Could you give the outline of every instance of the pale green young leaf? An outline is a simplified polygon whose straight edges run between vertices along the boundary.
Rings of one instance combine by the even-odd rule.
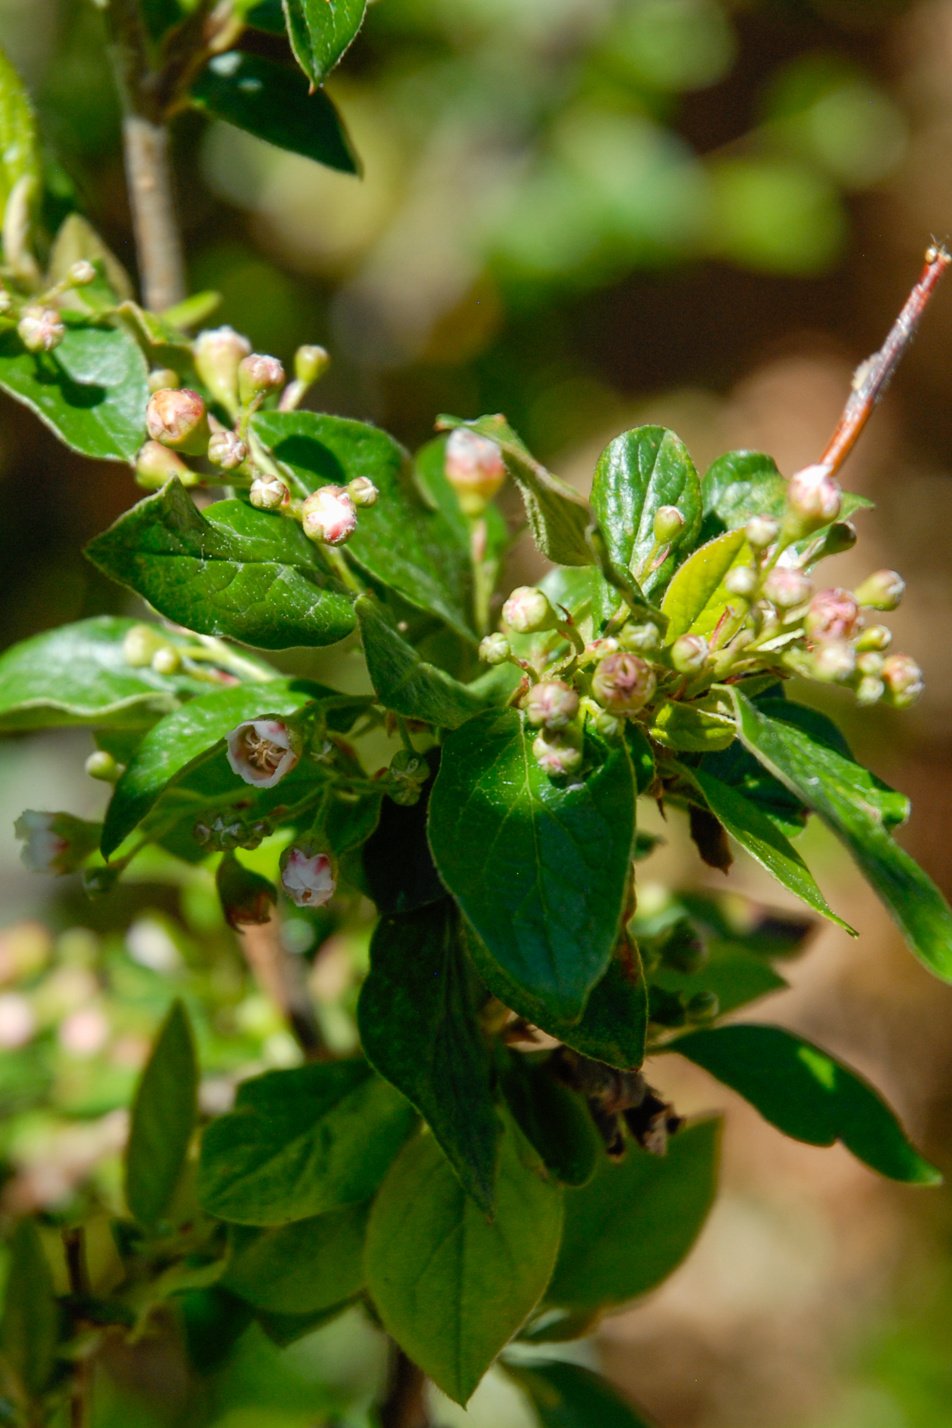
[[[129,1139],[125,1156],[125,1197],[130,1210],[138,1223],[152,1229],[168,1212],[184,1167],[196,1121],[198,1108],[198,1068],[191,1026],[183,1004],[176,1000],[165,1019],[139,1081],[132,1107]]]

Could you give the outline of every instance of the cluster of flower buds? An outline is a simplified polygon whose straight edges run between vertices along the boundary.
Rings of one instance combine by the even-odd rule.
[[[227,852],[240,847],[250,851],[256,848],[273,830],[268,820],[252,816],[245,810],[232,807],[222,811],[207,814],[193,825],[193,835],[197,843],[210,852],[217,851]]]
[[[67,326],[59,306],[60,299],[72,290],[83,288],[95,281],[97,274],[95,266],[85,259],[73,263],[63,278],[43,293],[23,299],[0,283],[0,314],[14,318],[17,324],[17,334],[24,347],[31,353],[44,354],[52,352],[63,342],[67,332]]]
[[[122,650],[124,660],[132,668],[140,669],[151,668],[155,673],[168,676],[178,673],[182,664],[182,655],[180,650],[157,625],[137,624],[130,628],[123,639]]]
[[[419,802],[423,788],[430,775],[430,768],[424,757],[407,749],[399,749],[393,757],[387,771],[388,795],[396,804],[403,806],[412,806]]]

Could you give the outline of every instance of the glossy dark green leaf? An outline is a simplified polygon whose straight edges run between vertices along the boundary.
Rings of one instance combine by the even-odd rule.
[[[464,1404],[499,1351],[517,1331],[542,1296],[555,1262],[562,1220],[562,1191],[545,1177],[537,1157],[515,1128],[509,1127],[501,1140],[494,1213],[491,1222],[465,1193],[434,1139],[426,1134],[411,1141],[394,1163],[372,1208],[368,1230],[366,1260],[368,1289],[387,1331],[450,1398]]]
[[[667,640],[672,641],[689,632],[709,637],[729,610],[737,612],[747,607],[727,590],[724,582],[731,570],[750,561],[751,554],[743,530],[729,532],[698,548],[678,569],[668,585],[661,607],[668,619]]]
[[[11,193],[18,184],[31,183],[38,188],[41,180],[41,166],[37,144],[33,110],[25,88],[16,70],[4,52],[0,49],[0,221],[4,216]]]
[[[709,809],[730,835],[763,867],[779,882],[816,912],[855,936],[855,930],[832,912],[808,867],[784,834],[761,808],[742,793],[702,769],[683,772],[701,792]]]
[[[3,1368],[7,1366],[22,1393],[31,1398],[40,1395],[47,1387],[54,1372],[60,1327],[60,1311],[55,1295],[53,1279],[34,1220],[24,1219],[17,1226],[12,1235],[0,1323],[0,1384],[4,1380]]]
[[[204,1134],[199,1169],[199,1195],[205,1210],[219,1218],[247,1225],[280,1225],[367,1200],[374,1194],[390,1163],[412,1127],[416,1116],[408,1102],[362,1060],[348,1060],[269,1072],[240,1084],[234,1111],[213,1121]]]
[[[605,1309],[620,1305],[654,1288],[680,1265],[693,1245],[711,1208],[716,1190],[720,1122],[709,1119],[674,1135],[665,1157],[653,1156],[632,1144],[621,1163],[605,1161],[595,1178],[584,1188],[567,1192],[563,1240],[553,1279],[546,1296],[547,1303],[573,1309]]]
[[[727,453],[715,461],[705,474],[701,484],[704,505],[703,540],[709,540],[725,531],[740,530],[753,515],[769,515],[780,519],[785,511],[787,482],[771,457],[759,452],[741,450]],[[839,519],[843,521],[859,510],[871,507],[872,501],[845,491]],[[801,545],[810,545],[816,540],[815,534]]]
[[[182,1002],[175,1001],[167,1015],[139,1081],[132,1108],[130,1131],[125,1158],[125,1195],[129,1209],[138,1222],[147,1227],[153,1227],[168,1213],[185,1163],[198,1112],[198,1069],[194,1042],[188,1017]]]
[[[415,649],[390,624],[378,602],[369,597],[360,597],[355,606],[369,675],[378,698],[385,707],[407,717],[427,722],[439,727],[454,729],[486,707],[482,699],[438,667],[420,658]]]
[[[588,566],[594,562],[586,533],[592,518],[587,502],[576,490],[553,475],[529,453],[521,439],[502,415],[497,414],[466,421],[448,416],[439,416],[437,424],[441,429],[466,428],[492,440],[498,445],[508,471],[521,493],[531,533],[540,552],[555,563],[572,566]]]
[[[310,91],[307,80],[295,69],[260,56],[233,50],[214,56],[190,87],[190,100],[194,107],[213,117],[232,124],[280,148],[294,152],[336,170],[357,175],[361,166],[339,112],[323,90]]]
[[[283,0],[288,34],[294,55],[305,74],[314,86],[320,85],[338,62],[355,38],[363,22],[367,0]]]
[[[312,545],[295,522],[254,508],[238,500],[222,501],[200,513],[180,483],[176,480],[136,505],[86,547],[87,556],[106,575],[138,593],[165,617],[202,633],[224,636],[269,649],[332,644],[355,628],[352,597],[325,571]]]
[[[132,668],[123,654],[123,639],[138,621],[112,616],[95,617],[43,633],[10,647],[0,657],[0,730],[8,731],[87,724],[110,729],[139,728],[177,707],[183,699],[207,691],[208,685],[183,673],[161,675],[149,668]]]
[[[374,507],[360,511],[356,530],[341,550],[373,579],[392,589],[412,606],[436,613],[453,629],[472,642],[469,563],[441,512],[428,508],[413,483],[407,452],[385,432],[362,422],[310,412],[260,413],[253,420],[254,431],[306,492],[327,484],[345,485],[358,476],[371,477],[380,495]]]
[[[388,798],[383,799],[378,827],[364,848],[364,867],[370,892],[380,914],[403,914],[445,899],[446,891],[434,865],[427,838],[427,808],[432,779],[424,788],[420,800],[414,805],[400,805]],[[433,774],[438,764],[439,750],[431,750],[426,756]]]
[[[85,455],[105,460],[132,461],[145,439],[145,411],[148,399],[145,358],[132,336],[116,327],[69,326],[61,343],[49,354],[28,353],[16,333],[9,331],[0,336],[0,387],[33,410],[67,446]]]
[[[828,1146],[839,1140],[858,1158],[883,1175],[900,1181],[923,1184],[939,1184],[942,1175],[913,1148],[892,1111],[865,1080],[817,1046],[778,1026],[734,1025],[694,1032],[679,1038],[664,1049],[678,1051],[744,1097],[773,1125],[791,1137],[813,1145]]]
[[[502,1079],[502,1089],[512,1115],[549,1170],[562,1184],[581,1187],[591,1179],[604,1152],[604,1147],[582,1097],[554,1078],[548,1057],[541,1060],[522,1054],[514,1054]]]
[[[530,1360],[507,1360],[503,1366],[507,1374],[526,1394],[538,1417],[541,1428],[651,1428],[648,1420],[632,1408],[606,1380],[582,1365],[565,1361],[534,1358]]]
[[[115,787],[105,820],[102,847],[107,858],[150,811],[161,794],[185,775],[197,762],[219,751],[227,734],[244,721],[269,716],[288,717],[327,692],[320,686],[294,679],[230,686],[198,697],[162,719],[146,734]],[[240,781],[232,774],[232,782],[236,787]]]
[[[647,595],[664,588],[674,571],[694,547],[701,520],[701,491],[697,473],[685,446],[674,433],[658,426],[642,426],[617,436],[604,450],[597,461],[592,489],[592,506],[613,564],[632,575]],[[677,507],[685,522],[663,563],[652,569],[652,556],[656,549],[653,527],[658,508],[665,506]],[[618,603],[618,595],[608,586],[601,592],[601,614],[609,615]]]
[[[319,1314],[356,1295],[364,1285],[363,1250],[369,1204],[350,1206],[289,1224],[260,1230],[236,1226],[231,1233],[232,1253],[221,1285],[260,1310],[285,1316]]]
[[[457,913],[448,899],[402,917],[383,917],[371,942],[371,967],[358,1004],[358,1024],[363,1048],[370,1062],[415,1105],[430,1127],[466,1191],[485,1212],[491,1212],[499,1124],[494,1103],[493,1074],[487,1042],[477,1020],[478,1009],[473,978],[460,945]]]
[[[574,782],[552,783],[531,754],[533,733],[515,710],[485,712],[448,737],[430,803],[429,841],[439,873],[504,975],[530,998],[538,1000],[557,1018],[578,1021],[590,991],[608,968],[629,883],[634,832],[634,785],[631,764],[624,746],[604,754],[592,745],[589,766]]]
[[[827,824],[844,843],[873,888],[897,922],[912,950],[935,974],[948,981],[952,980],[952,910],[935,884],[896,841],[884,824],[879,788],[870,793],[873,782],[866,771],[786,720],[763,712],[735,689],[732,694],[737,712],[739,735],[752,754]]]
[[[251,27],[271,34],[282,35],[286,34],[286,23],[281,0],[243,0],[245,22]]]

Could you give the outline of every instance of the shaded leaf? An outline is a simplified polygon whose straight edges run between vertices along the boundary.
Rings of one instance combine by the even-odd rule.
[[[355,38],[363,22],[367,0],[283,0],[288,34],[293,52],[301,68],[314,85],[320,85],[341,58]]]
[[[700,992],[712,992],[717,996],[720,1013],[724,1015],[774,992],[787,989],[788,983],[764,958],[735,943],[717,941],[708,945],[706,961],[696,972],[681,972],[662,963],[652,974],[652,984],[665,991],[681,995],[686,1000]]]
[[[371,895],[381,914],[403,914],[445,899],[446,891],[437,873],[427,839],[427,812],[432,779],[424,788],[420,800],[414,805],[400,805],[387,798],[383,800],[378,827],[365,846],[364,866]],[[437,767],[439,751],[431,750],[426,756],[433,772]]]
[[[0,1384],[5,1365],[16,1378],[19,1387],[31,1398],[40,1395],[50,1382],[55,1366],[60,1326],[60,1314],[51,1273],[35,1223],[31,1220],[21,1220],[12,1235],[0,1326]]]
[[[322,1313],[355,1296],[364,1285],[363,1250],[369,1204],[358,1204],[305,1219],[292,1224],[259,1230],[238,1226],[231,1231],[231,1256],[221,1285],[258,1309],[283,1316],[310,1316]]]
[[[648,1420],[630,1406],[606,1380],[582,1365],[565,1361],[534,1358],[526,1361],[506,1360],[503,1365],[506,1373],[526,1394],[538,1416],[541,1428],[650,1428]]]
[[[143,1226],[154,1227],[169,1211],[186,1159],[198,1112],[198,1069],[191,1027],[183,1004],[177,1000],[171,1007],[140,1078],[132,1106],[130,1132],[125,1157],[125,1197],[132,1214]]]
[[[420,658],[414,647],[400,636],[387,621],[378,602],[368,597],[360,597],[355,604],[368,671],[374,689],[383,706],[399,714],[453,730],[486,707],[483,700],[440,668]]]
[[[541,1060],[521,1054],[512,1055],[502,1081],[502,1088],[511,1112],[524,1134],[537,1151],[546,1167],[562,1184],[580,1187],[590,1180],[604,1152],[604,1147],[582,1097],[557,1080],[550,1069],[548,1058]]]

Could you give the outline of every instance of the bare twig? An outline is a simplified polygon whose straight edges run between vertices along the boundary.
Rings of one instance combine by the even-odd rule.
[[[281,1011],[307,1060],[327,1060],[328,1053],[309,998],[300,962],[289,954],[281,943],[279,919],[273,917],[265,924],[245,926],[239,936],[245,957],[261,989]]]
[[[62,1236],[70,1294],[78,1307],[89,1297],[91,1290],[86,1260],[84,1227],[78,1226],[63,1229]],[[69,1428],[89,1428],[92,1420],[92,1363],[84,1354],[77,1359],[73,1368],[69,1397]],[[74,1316],[74,1329],[81,1327],[81,1314],[77,1312]]]
[[[431,1428],[424,1398],[425,1375],[403,1352],[396,1344],[391,1344],[390,1374],[386,1396],[378,1411],[380,1428]]]

